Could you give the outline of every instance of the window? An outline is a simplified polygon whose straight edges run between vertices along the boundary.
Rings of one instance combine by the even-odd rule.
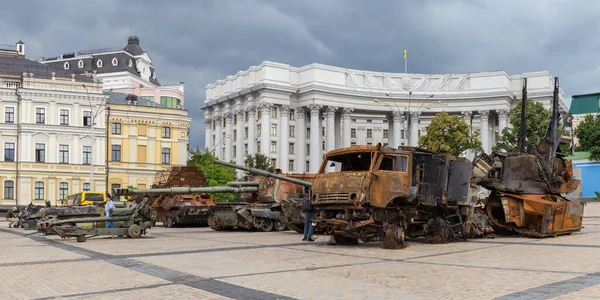
[[[308,161],[306,161],[306,165],[305,172],[310,172],[310,162]]]
[[[113,66],[117,66],[118,64],[118,59],[117,61],[116,57],[112,59],[112,64]]]
[[[356,142],[351,142],[351,146],[356,146]]]
[[[372,138],[372,129],[367,129],[367,138]]]
[[[4,199],[14,199],[14,181],[8,180],[6,181],[4,181]]]
[[[5,107],[5,122],[8,123],[14,123],[14,107]]]
[[[170,164],[170,148],[162,148],[162,152],[161,156],[162,164]]]
[[[351,138],[356,138],[356,130],[357,129],[353,128],[351,130]]]
[[[397,158],[398,166],[398,171],[403,172],[407,172],[407,162],[408,160],[406,156],[400,156]]]
[[[260,109],[258,110],[257,111],[257,119],[261,119],[262,115],[262,110]]]
[[[257,152],[261,152],[261,142],[259,141],[257,141],[256,146],[256,150]]]
[[[275,169],[276,167],[276,159],[271,159],[271,167]]]
[[[271,153],[277,153],[277,143],[276,141],[272,141],[271,144]]]
[[[259,137],[261,136],[261,124],[258,124],[257,127],[256,136]]]
[[[91,111],[84,111],[83,114],[83,126],[91,126],[92,120],[92,115]]]
[[[68,70],[70,68],[70,64],[67,62],[65,62],[64,65],[63,64],[65,70]]]
[[[292,108],[289,112],[289,119],[291,120],[295,120],[295,112]]]
[[[154,102],[154,96],[150,96],[144,95],[146,96],[140,96],[140,97],[145,99],[149,101],[150,102]]]
[[[372,143],[370,142],[367,143],[368,146],[372,146]]]
[[[133,64],[132,59],[129,59],[128,63],[128,67],[131,67],[129,68],[133,67]]]
[[[5,161],[14,161],[15,159],[15,144],[13,143],[5,143],[4,158]]]
[[[45,162],[45,144],[36,143],[35,146],[35,161],[38,162]]]
[[[405,130],[401,130],[401,139],[405,139]]]
[[[82,161],[83,164],[91,164],[91,146],[83,146],[83,150]]]
[[[277,118],[278,112],[278,111],[277,107],[273,107],[273,108],[271,112],[271,117],[273,118]]]
[[[68,183],[64,182],[60,182],[59,185],[59,200],[64,200],[68,194]]]
[[[98,60],[97,63],[97,67],[99,67],[99,68],[103,66],[103,64],[102,60]]]
[[[379,169],[379,170],[392,171],[394,170],[394,157],[390,156],[384,156],[380,164]]]
[[[177,98],[164,96],[159,97],[161,101],[161,105],[165,106],[168,108],[177,108],[180,106],[181,102],[181,100]]]
[[[306,136],[309,137],[310,137],[310,128],[307,128],[306,131]]]
[[[78,62],[78,66],[79,68],[83,68],[84,66],[84,64],[82,60],[79,60]]]
[[[162,127],[162,138],[170,138],[171,136],[171,128],[169,127]]]
[[[371,119],[367,119],[367,123],[372,123],[372,120]]]
[[[67,145],[59,145],[59,163],[69,163],[69,146]]]
[[[325,150],[326,145],[325,141],[322,141],[322,150]]]
[[[421,130],[418,130],[418,137],[421,137]]]
[[[91,187],[90,183],[83,183],[83,191],[91,191]]]
[[[233,146],[233,152],[232,150],[233,154],[232,152],[233,157],[236,157],[237,149],[237,147],[235,146]]]
[[[294,137],[295,129],[295,127],[293,126],[289,126],[289,137]]]
[[[306,155],[310,155],[310,145],[308,144],[306,144]]]
[[[384,118],[383,123],[388,123],[388,121],[389,120],[385,119]]]
[[[244,129],[244,138],[248,138],[248,129],[246,126]]]
[[[325,127],[322,127],[322,133],[321,131],[322,135],[322,136],[326,136],[325,129]]]
[[[233,130],[233,140],[237,140],[237,130]]]
[[[36,123],[41,124],[45,123],[45,109],[43,108],[36,108]]]
[[[294,154],[295,147],[294,143],[290,143],[289,146],[289,154]]]
[[[114,161],[121,161],[121,145],[112,145],[112,149],[111,160]]]
[[[272,124],[271,127],[271,135],[273,136],[277,136],[277,126],[276,124]]]
[[[289,171],[294,171],[294,160],[289,160],[289,166],[288,164]]]
[[[248,144],[244,144],[244,154],[248,154]]]
[[[35,183],[35,200],[44,200],[44,182],[38,181],[36,182]]]
[[[357,119],[351,119],[351,122],[357,122]]]
[[[60,125],[69,125],[69,111],[65,109],[60,109]]]
[[[111,184],[111,190],[119,189],[121,187],[120,184]],[[113,200],[120,201],[120,196],[115,195],[111,195],[113,196]]]
[[[245,111],[244,114],[244,120],[247,121],[248,121],[249,114],[248,111]]]
[[[385,129],[383,131],[383,138],[386,139],[388,138],[388,131],[389,130]]]
[[[111,125],[112,129],[112,134],[119,135],[121,134],[121,124],[119,123],[114,123]]]

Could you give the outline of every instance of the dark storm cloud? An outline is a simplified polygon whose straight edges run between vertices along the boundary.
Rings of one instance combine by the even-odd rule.
[[[205,99],[205,85],[267,60],[299,66],[316,62],[346,67],[378,71],[403,72],[402,49],[408,45],[408,70],[417,73],[455,73],[506,70],[510,74],[546,70],[561,78],[561,86],[568,97],[573,94],[600,90],[596,84],[600,73],[599,42],[596,38],[600,25],[595,13],[600,5],[593,1],[461,1],[331,0],[297,1],[260,0],[150,1],[6,1],[0,11],[0,43],[11,44],[21,39],[26,43],[27,57],[55,56],[66,52],[125,45],[128,35],[136,35],[155,63],[159,80],[164,84],[186,81],[186,106],[193,120],[190,145],[203,147],[204,131],[201,111],[197,108]]]

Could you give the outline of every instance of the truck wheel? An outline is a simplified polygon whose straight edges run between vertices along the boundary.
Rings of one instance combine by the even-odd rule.
[[[129,227],[128,232],[129,237],[134,238],[139,238],[141,235],[141,230],[139,226],[135,224],[134,224]]]
[[[272,223],[274,223],[273,229],[276,231],[282,231],[286,229],[286,225],[281,222],[282,221],[276,220]]]
[[[255,221],[255,225],[257,229],[264,232],[268,232],[272,230],[273,228],[273,222],[269,219],[262,219],[262,218]]]
[[[388,249],[401,249],[406,247],[404,242],[405,236],[405,232],[403,227],[395,225],[389,225],[384,227],[384,231],[385,235],[384,242],[381,248]]]
[[[76,241],[79,242],[86,242],[86,236],[84,235],[79,235],[76,237]]]

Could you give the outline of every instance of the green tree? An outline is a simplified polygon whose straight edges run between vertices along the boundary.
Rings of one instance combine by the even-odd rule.
[[[482,150],[482,146],[478,132],[472,133],[472,127],[459,117],[455,115],[450,115],[446,111],[436,114],[432,121],[426,130],[426,135],[421,136],[419,140],[419,145],[424,148],[434,151],[451,154],[451,155],[458,156],[464,151],[468,149]]]
[[[539,142],[545,135],[550,123],[551,110],[545,108],[540,102],[536,102],[531,99],[527,99],[526,104],[526,125],[527,129],[526,146],[526,152],[533,153]],[[521,120],[521,105],[519,104],[510,110],[509,117],[510,127],[504,128],[499,137],[496,144],[493,148],[494,151],[498,151],[503,150],[509,152],[516,152],[517,140],[519,135]]]
[[[196,149],[195,151],[189,150],[192,155],[188,163],[188,165],[200,168],[204,174],[207,180],[208,186],[225,186],[228,182],[235,181],[236,173],[235,169],[220,165],[213,162],[215,158],[207,149],[204,153]],[[237,199],[236,194],[226,193],[216,193],[211,196],[218,202],[222,202],[233,201]]]
[[[252,155],[246,155],[244,160],[245,166],[258,169],[263,170],[270,172],[274,172],[274,168],[271,165],[269,158],[265,155],[261,153],[257,153]],[[252,174],[246,171],[243,180],[248,181],[252,176]]]
[[[600,116],[595,116],[587,115],[577,127],[575,131],[576,137],[577,135],[579,145],[578,150],[581,151],[587,151],[591,152],[590,160],[600,160]]]

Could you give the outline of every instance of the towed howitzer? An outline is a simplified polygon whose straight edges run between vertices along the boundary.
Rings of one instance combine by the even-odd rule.
[[[232,168],[242,170],[254,175],[249,182],[238,182],[234,184],[249,185],[258,185],[258,191],[251,196],[249,201],[232,204],[229,208],[225,206],[215,208],[215,212],[211,228],[217,230],[230,229],[236,227],[249,229],[252,225],[262,231],[277,230],[282,230],[286,227],[300,233],[303,233],[302,201],[306,190],[311,188],[314,174],[289,174],[275,173],[255,168],[243,166],[219,160],[214,160],[215,163]]]
[[[88,235],[94,236],[101,235],[115,235],[119,237],[127,236],[133,238],[138,238],[146,234],[146,230],[151,228],[152,213],[152,209],[148,204],[148,199],[144,199],[142,202],[131,208],[115,208],[111,209],[112,216],[63,219],[52,218],[37,222],[37,229],[39,233],[46,234],[51,231],[54,232],[64,239],[71,236],[75,236],[78,242],[85,242]],[[83,228],[76,225],[80,223],[97,223],[114,222],[116,228]]]

